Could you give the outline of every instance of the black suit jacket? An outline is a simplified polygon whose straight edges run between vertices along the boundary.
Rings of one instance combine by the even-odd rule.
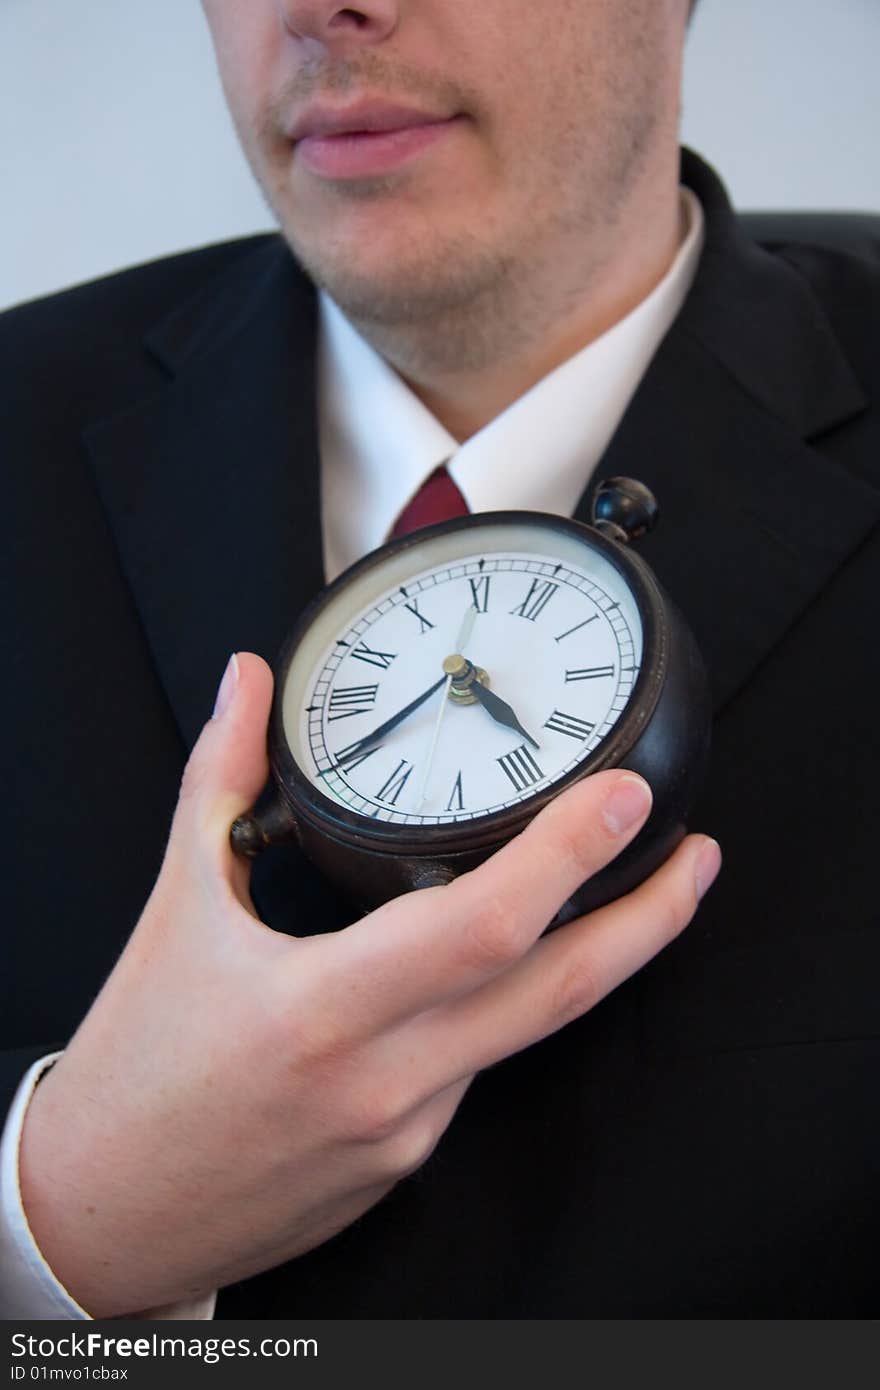
[[[880,1191],[877,855],[874,762],[878,701],[876,600],[880,563],[880,418],[877,411],[879,274],[877,261],[790,244],[762,250],[746,238],[712,172],[688,155],[683,170],[707,211],[707,244],[695,284],[612,442],[600,471],[641,476],[661,499],[662,523],[640,548],[695,629],[711,672],[717,714],[710,774],[692,824],[719,837],[727,856],[722,876],[684,937],[587,1017],[478,1078],[429,1164],[351,1228],[307,1257],[221,1293],[218,1315],[363,1317],[834,1316],[875,1314]],[[13,311],[2,320],[4,631],[5,978],[12,985],[2,1015],[8,1095],[29,1059],[68,1036],[106,976],[146,899],[160,861],[181,770],[231,649],[254,649],[272,659],[296,614],[322,585],[314,382],[315,296],[279,240],[270,235],[173,258]],[[255,897],[266,920],[281,930],[322,931],[344,925],[349,910],[293,850],[274,851],[256,868]]]

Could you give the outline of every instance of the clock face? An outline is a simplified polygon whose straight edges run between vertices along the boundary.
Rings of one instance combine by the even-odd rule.
[[[587,538],[532,517],[529,521],[472,524],[442,535],[430,535],[338,582],[297,647],[285,680],[282,704],[283,729],[295,762],[317,791],[355,815],[390,824],[441,826],[468,821],[516,808],[577,768],[607,737],[628,704],[642,661],[643,631],[637,603],[625,575]]]

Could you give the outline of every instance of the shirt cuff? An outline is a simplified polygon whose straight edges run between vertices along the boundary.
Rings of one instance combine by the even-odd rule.
[[[37,1083],[62,1053],[54,1052],[34,1063],[22,1079],[9,1112],[0,1144],[0,1317],[7,1320],[23,1319],[91,1320],[91,1315],[77,1303],[53,1273],[34,1240],[22,1203],[19,1175],[19,1149],[25,1114]],[[215,1312],[216,1292],[202,1297],[127,1315],[144,1319],[210,1320]]]

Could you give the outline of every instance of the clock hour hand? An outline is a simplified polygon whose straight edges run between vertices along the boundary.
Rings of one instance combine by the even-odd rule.
[[[447,682],[445,674],[424,692],[366,736],[334,755],[334,762],[329,770],[335,770],[343,766],[353,757],[392,731],[425,702]]]
[[[511,706],[491,691],[481,684],[480,680],[475,680],[468,688],[496,722],[514,730],[523,736],[537,750],[540,746],[534,739],[523,727]]]

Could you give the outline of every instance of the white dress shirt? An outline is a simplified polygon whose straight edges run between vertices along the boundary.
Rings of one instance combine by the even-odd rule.
[[[612,328],[555,369],[463,445],[456,441],[325,294],[320,295],[318,402],[321,465],[323,546],[327,581],[384,541],[401,510],[436,467],[444,462],[472,511],[526,509],[570,516],[613,435],[652,358],[679,311],[696,274],[704,236],[702,208],[690,190],[681,189],[686,234],[667,273],[646,298]],[[21,1200],[18,1164],[20,1137],[27,1105],[40,1077],[60,1054],[53,1054],[34,1064],[23,1079],[9,1113],[0,1146],[0,1317],[11,1319],[85,1319],[90,1317],[54,1276],[32,1237]],[[152,1318],[210,1318],[215,1304],[212,1296],[140,1314]]]
[[[612,328],[556,368],[464,444],[455,440],[382,357],[362,338],[328,296],[321,295],[321,339],[319,363],[319,410],[325,568],[328,582],[356,560],[383,543],[401,510],[437,466],[449,460],[449,472],[472,510],[534,510],[570,516],[611,439],[656,350],[680,310],[695,275],[703,242],[703,212],[691,190],[681,189],[686,233],[670,269],[646,298]]]

